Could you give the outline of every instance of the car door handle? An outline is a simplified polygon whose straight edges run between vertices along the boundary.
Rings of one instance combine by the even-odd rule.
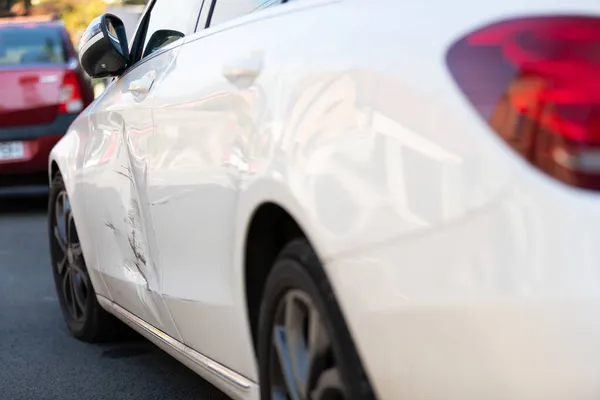
[[[155,79],[155,71],[151,71],[143,76],[142,78],[132,81],[129,86],[128,91],[137,96],[143,96],[148,94],[152,87]]]
[[[232,84],[239,88],[247,88],[252,85],[262,70],[262,63],[263,57],[261,52],[253,52],[251,55],[243,59],[237,60],[227,64],[223,68],[223,76]]]

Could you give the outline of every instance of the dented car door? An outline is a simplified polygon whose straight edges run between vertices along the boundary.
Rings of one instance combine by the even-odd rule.
[[[152,97],[160,77],[175,59],[176,49],[144,60],[110,85],[91,111],[89,127],[92,139],[88,148],[84,170],[85,202],[97,256],[96,264],[110,292],[111,300],[143,320],[177,338],[177,332],[158,292],[159,276],[156,272],[155,261],[158,257],[153,241],[152,219],[147,215],[146,157],[153,133]],[[138,81],[151,78],[153,82],[146,94],[133,90]]]

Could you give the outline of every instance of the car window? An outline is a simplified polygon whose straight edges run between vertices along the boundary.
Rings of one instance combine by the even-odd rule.
[[[284,0],[216,0],[211,16],[209,18],[209,25],[214,26],[259,10],[260,10],[287,2]]]
[[[150,54],[184,37],[185,35],[179,31],[167,30],[158,30],[152,34],[148,42],[144,51],[143,58]]]
[[[202,0],[157,0],[150,11],[148,23],[144,38],[143,53],[144,58],[161,48],[176,41],[193,32],[195,27],[202,2]]]
[[[46,64],[63,64],[67,62],[67,52],[64,45],[64,41],[62,31],[56,28],[44,27],[5,27],[0,27],[0,65]]]
[[[200,15],[199,16],[196,27],[196,32],[198,32],[206,28],[207,27],[208,17],[209,17],[211,8],[212,0],[203,0],[203,4],[201,7]]]

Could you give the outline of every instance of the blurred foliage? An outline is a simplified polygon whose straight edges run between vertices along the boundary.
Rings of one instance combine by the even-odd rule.
[[[17,0],[0,0],[0,11],[7,12],[9,12],[12,8],[14,5],[14,4],[20,2]]]
[[[37,7],[51,9],[64,21],[66,27],[69,31],[74,44],[77,45],[80,37],[91,21],[96,17],[104,13],[106,8],[106,3],[102,0],[42,0]]]
[[[39,0],[35,1],[23,0],[0,0],[0,17],[4,9],[6,16],[13,16],[24,15],[28,7],[30,15],[54,15],[63,20],[70,34],[74,44],[77,45],[80,37],[83,32],[89,24],[91,20],[105,12],[107,6],[104,0]]]
[[[0,0],[0,17],[9,17],[16,16],[22,14],[26,7],[26,2],[28,6],[31,2],[24,0]]]
[[[91,20],[107,11],[107,5],[105,0],[0,0],[0,17],[5,16],[16,16],[28,14],[33,15],[52,15],[63,20],[71,36],[73,43],[77,47],[79,39]],[[117,0],[113,2],[122,5],[145,5],[148,0]]]

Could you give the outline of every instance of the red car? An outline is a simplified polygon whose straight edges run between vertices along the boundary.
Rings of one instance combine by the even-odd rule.
[[[42,190],[47,187],[47,173],[49,152],[58,140],[63,136],[74,119],[94,99],[91,83],[77,62],[77,55],[66,30],[61,21],[6,20],[0,19],[0,194]]]

